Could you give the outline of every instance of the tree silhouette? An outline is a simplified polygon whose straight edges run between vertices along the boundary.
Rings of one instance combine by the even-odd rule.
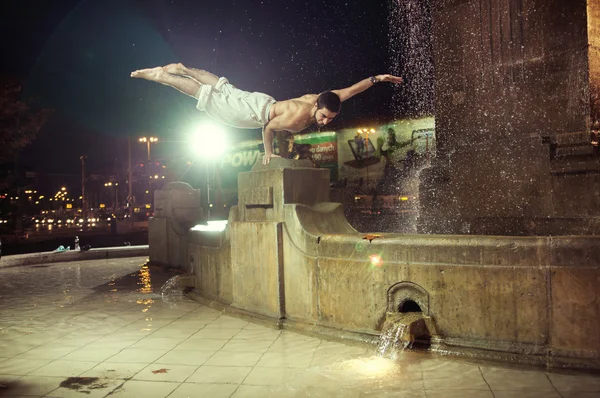
[[[15,160],[16,155],[31,143],[35,138],[43,126],[47,121],[51,111],[47,109],[35,110],[31,105],[20,98],[22,89],[22,85],[18,82],[14,80],[4,81],[0,88],[0,163]]]

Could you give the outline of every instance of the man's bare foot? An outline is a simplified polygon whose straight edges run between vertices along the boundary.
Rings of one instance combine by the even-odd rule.
[[[183,76],[187,76],[187,68],[181,63],[178,63],[174,64],[170,64],[162,68],[168,73],[175,75]]]
[[[165,72],[163,68],[161,67],[156,67],[154,68],[144,69],[135,71],[131,73],[131,77],[138,78],[140,78],[152,81],[156,81],[160,80],[161,76],[163,76]]]

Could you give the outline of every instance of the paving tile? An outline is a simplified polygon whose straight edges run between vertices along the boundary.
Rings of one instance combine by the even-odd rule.
[[[241,385],[231,397],[232,398],[262,398],[278,396],[277,397],[285,398],[281,393],[274,395],[275,390],[271,387],[265,386],[261,386]]]
[[[109,396],[112,398],[116,397],[131,398],[143,397],[144,398],[164,398],[169,396],[175,389],[179,387],[180,383],[168,382],[157,382],[133,380],[126,381],[122,386],[113,391],[113,393]]]
[[[14,340],[12,344],[23,345],[42,345],[47,343],[53,341],[57,340],[67,333],[41,333],[35,333],[29,334]]]
[[[65,360],[78,361],[89,361],[100,362],[105,360],[115,355],[120,352],[120,348],[101,347],[91,346],[87,346],[82,348],[77,349],[61,358]]]
[[[215,384],[193,383],[182,383],[168,398],[186,398],[195,397],[218,398],[229,398],[238,387],[238,384]],[[267,398],[266,396],[261,398]]]
[[[137,342],[130,347],[133,349],[139,348],[146,349],[164,349],[169,350],[175,347],[179,344],[185,340],[182,338],[172,338],[150,337],[150,336],[142,339]]]
[[[96,341],[87,344],[84,348],[89,349],[97,349],[102,350],[104,349],[108,351],[113,350],[117,350],[119,351],[123,349],[128,348],[137,343],[138,339],[130,339],[125,337],[121,340],[117,340],[112,337],[109,339],[102,338]]]
[[[464,389],[469,386],[463,386],[463,389],[447,390],[432,390],[428,389],[426,390],[427,398],[494,398],[493,393],[488,389],[487,391],[483,390],[476,390]]]
[[[481,366],[481,371],[485,379],[493,391],[509,390],[510,391],[556,391],[545,374],[539,371],[533,371],[510,369],[491,367],[485,367]]]
[[[196,333],[189,338],[221,339],[225,339],[229,340],[239,333],[243,329],[237,328],[221,328],[217,327],[211,328],[207,328],[208,324],[205,328],[201,329]]]
[[[309,352],[302,354],[288,355],[290,354],[279,352],[273,352],[267,351],[260,359],[257,365],[264,367],[280,367],[303,368],[307,368],[310,366],[313,359],[314,353],[309,351]]]
[[[54,360],[48,364],[37,369],[29,373],[29,375],[36,376],[70,377],[75,377],[91,369],[98,364],[95,362],[71,361],[63,360]]]
[[[198,332],[199,328],[189,328],[179,327],[173,323],[160,329],[148,336],[147,338],[164,338],[179,339],[182,341],[190,337],[197,332]]]
[[[6,343],[0,346],[0,351],[4,357],[12,358],[40,346],[38,345],[29,345],[23,344],[16,342],[12,342],[10,343]]]
[[[579,392],[572,391],[568,392],[564,392],[560,394],[561,398],[600,398],[600,393],[596,392]]]
[[[134,380],[159,381],[166,382],[183,382],[191,376],[200,366],[188,365],[177,365],[157,363],[153,363],[142,370],[133,377]]]
[[[155,361],[164,364],[194,365],[199,366],[205,364],[208,359],[215,354],[215,351],[184,350],[180,349],[173,349]]]
[[[524,390],[516,391],[510,391],[503,390],[499,391],[493,391],[495,398],[562,398],[567,396],[561,396],[558,392],[554,391],[522,391]]]
[[[229,342],[229,340],[223,339],[199,338],[191,338],[182,342],[176,346],[176,349],[197,350],[209,351],[210,350],[218,351],[223,347]]]
[[[560,393],[577,392],[600,392],[600,376],[580,375],[572,375],[564,374],[548,373],[548,376],[553,385]]]
[[[11,375],[17,375],[22,376],[26,375],[32,371],[39,368],[45,366],[52,361],[48,359],[10,359],[0,363],[0,374]]]
[[[280,337],[274,342],[269,349],[269,351],[274,351],[286,353],[288,354],[305,353],[308,351],[316,351],[320,343],[320,340],[297,340],[283,339]]]
[[[187,380],[187,382],[194,383],[216,383],[239,384],[243,381],[253,368],[249,367],[236,367],[214,366],[209,366],[203,365],[192,375]]]
[[[265,353],[270,348],[273,343],[273,340],[251,339],[232,339],[225,344],[221,349],[221,351],[227,351],[232,352],[243,351],[247,352],[252,351]]]
[[[80,375],[82,377],[96,377],[106,379],[129,379],[149,365],[146,363],[125,363],[103,362]]]
[[[0,374],[0,385],[6,385],[11,382],[21,377],[22,376],[16,375],[8,375]]]
[[[128,348],[123,350],[111,357],[106,360],[109,362],[144,362],[149,363],[153,362],[170,350],[162,349],[132,348]]]
[[[75,346],[69,346],[61,345],[57,343],[48,343],[32,349],[19,355],[14,357],[16,359],[56,359],[61,358],[73,351],[77,350],[79,348]]]
[[[244,385],[273,386],[278,386],[289,382],[302,373],[304,370],[295,368],[276,368],[255,366],[243,382]]]
[[[164,328],[176,328],[186,330],[193,330],[194,333],[200,330],[205,327],[208,323],[212,321],[212,319],[195,319],[184,317],[175,320]]]
[[[448,373],[446,368],[444,372],[444,377],[434,371],[423,371],[423,377],[424,383],[426,391],[433,390],[461,390],[467,387],[470,390],[490,390],[490,388],[483,378],[478,368],[476,368],[454,373]],[[457,364],[453,364],[453,369]]]
[[[240,329],[246,327],[249,323],[249,322],[233,317],[223,315],[206,325],[206,328],[215,328],[213,327],[222,328],[238,328]]]
[[[219,351],[212,356],[207,360],[206,365],[213,366],[241,366],[245,367],[247,366],[251,367],[257,364],[263,354],[264,353],[258,352],[239,352]]]
[[[28,376],[27,376],[24,376],[9,383],[7,388],[2,390],[2,396],[43,396],[58,388],[65,378],[61,377]]]
[[[454,360],[447,360],[435,358],[433,359],[428,359],[421,362],[422,371],[429,374],[429,378],[442,378],[451,377],[456,374],[467,372],[475,372],[480,373],[479,366],[474,364],[462,362]]]
[[[248,339],[252,340],[254,339],[269,340],[274,341],[281,336],[281,331],[271,330],[266,328],[262,329],[250,329],[244,328],[232,338],[234,339]]]
[[[71,342],[75,345],[83,346],[100,339],[106,335],[105,333],[89,332],[84,333],[77,331],[78,332],[73,332],[66,335],[60,338],[61,341],[67,341]]]

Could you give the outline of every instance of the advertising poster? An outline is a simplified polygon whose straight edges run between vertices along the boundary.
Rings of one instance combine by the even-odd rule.
[[[331,180],[334,181],[338,179],[338,138],[336,132],[321,132],[295,136],[294,143],[295,147],[305,147],[306,149],[307,157],[312,160],[315,165],[320,168],[328,168],[331,172]]]

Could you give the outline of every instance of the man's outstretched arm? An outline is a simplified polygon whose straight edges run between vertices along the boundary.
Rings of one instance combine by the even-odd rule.
[[[342,102],[366,90],[371,87],[375,84],[381,82],[388,82],[398,84],[405,82],[402,78],[387,74],[383,75],[378,75],[371,78],[367,78],[349,87],[343,89],[337,90],[331,90],[339,96]]]
[[[263,158],[263,164],[267,165],[272,157],[280,157],[273,154],[273,144],[276,131],[282,131],[279,120],[280,116],[276,116],[264,126],[263,131],[263,142],[265,150],[265,154]]]

